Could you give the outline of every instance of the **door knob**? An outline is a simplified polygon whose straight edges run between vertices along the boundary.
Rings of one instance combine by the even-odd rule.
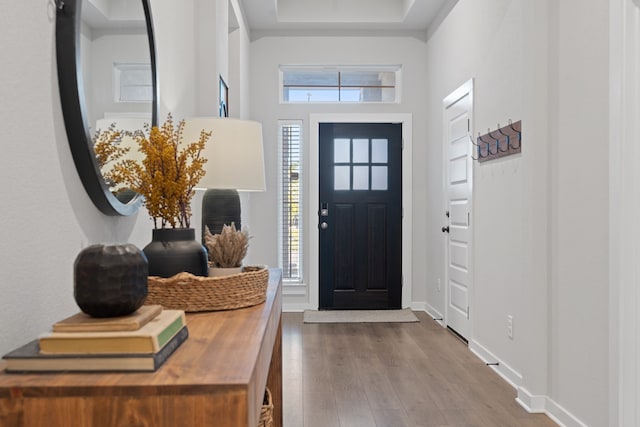
[[[320,225],[320,228],[324,230],[326,230],[328,228],[328,224],[326,222],[322,222]]]
[[[450,233],[449,232],[449,226],[443,226],[441,230],[442,230],[442,232]]]

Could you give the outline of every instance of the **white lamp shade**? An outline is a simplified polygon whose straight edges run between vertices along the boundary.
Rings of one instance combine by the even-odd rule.
[[[206,174],[197,185],[198,188],[219,189],[234,189],[240,191],[266,191],[265,179],[262,132],[262,127],[259,122],[229,118],[204,117],[186,118],[183,137],[186,144],[198,139],[201,131],[211,131],[212,135],[207,141],[202,154],[207,160],[204,166]]]

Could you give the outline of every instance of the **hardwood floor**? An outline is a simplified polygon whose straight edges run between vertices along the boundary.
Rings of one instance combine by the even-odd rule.
[[[465,345],[424,313],[417,312],[420,323],[318,324],[303,324],[302,313],[283,313],[283,382],[284,426],[289,427],[418,427],[512,427],[557,426],[543,414],[529,414],[516,403],[514,389],[510,386],[467,349]]]

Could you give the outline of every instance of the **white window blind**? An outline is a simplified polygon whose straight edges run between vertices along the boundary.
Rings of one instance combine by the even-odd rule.
[[[279,184],[279,264],[283,272],[283,279],[291,283],[302,283],[302,180],[302,120],[288,121],[280,120],[278,124],[279,134]]]

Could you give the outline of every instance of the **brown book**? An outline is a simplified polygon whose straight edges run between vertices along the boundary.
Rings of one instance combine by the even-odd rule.
[[[161,313],[162,307],[159,305],[143,305],[136,311],[130,315],[108,318],[96,318],[80,312],[58,322],[54,324],[52,328],[54,332],[86,332],[109,331],[134,331],[139,329]]]
[[[180,310],[163,310],[160,314],[139,329],[134,331],[77,332],[51,332],[39,338],[40,352],[45,353],[70,354],[101,354],[124,353],[156,353],[187,323],[184,311]]]

